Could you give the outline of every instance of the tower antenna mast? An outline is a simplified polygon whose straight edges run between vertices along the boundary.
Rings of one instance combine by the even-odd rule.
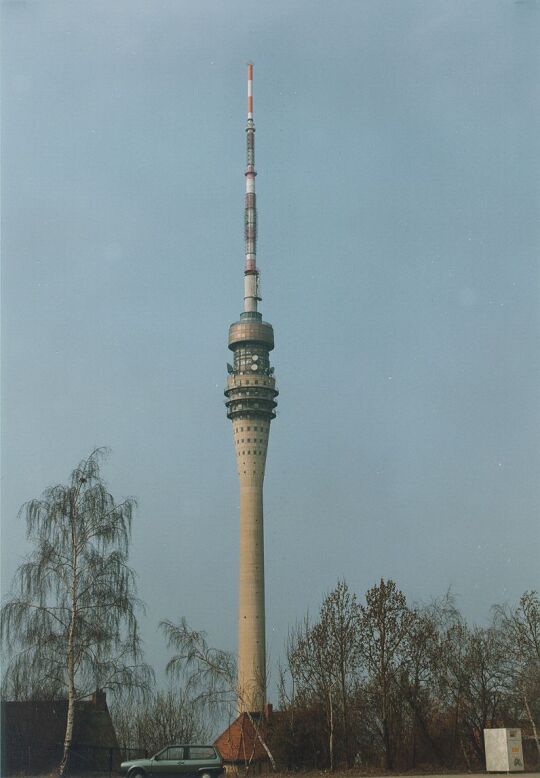
[[[260,300],[259,291],[259,273],[256,262],[257,226],[257,217],[255,183],[256,172],[255,167],[255,128],[253,116],[253,63],[248,63],[247,90],[247,113],[246,136],[246,164],[245,179],[246,183],[245,206],[245,259],[244,282],[244,311],[257,311],[257,304]]]

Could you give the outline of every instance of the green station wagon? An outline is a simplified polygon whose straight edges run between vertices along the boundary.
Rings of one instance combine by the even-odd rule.
[[[128,778],[141,778],[145,776],[170,776],[170,778],[217,778],[224,770],[222,757],[214,746],[204,745],[168,745],[151,758],[126,761],[121,764],[121,770],[127,773]]]

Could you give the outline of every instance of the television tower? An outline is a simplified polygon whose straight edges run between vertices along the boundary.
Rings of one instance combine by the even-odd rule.
[[[232,421],[238,473],[240,482],[240,554],[238,632],[238,667],[237,690],[239,711],[262,712],[266,699],[265,604],[264,581],[263,485],[270,423],[275,416],[277,390],[275,386],[274,368],[270,366],[269,353],[274,347],[273,329],[257,310],[260,297],[259,272],[256,262],[257,217],[256,211],[253,100],[253,65],[248,63],[248,89],[246,134],[247,148],[245,219],[244,306],[239,320],[230,326],[228,345],[234,356],[233,365],[227,365],[229,374],[225,393],[228,418]]]

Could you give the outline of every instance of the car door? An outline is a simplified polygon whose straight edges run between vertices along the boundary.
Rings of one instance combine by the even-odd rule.
[[[168,776],[168,778],[179,778],[183,775],[184,763],[184,748],[177,746],[170,746],[157,753],[152,762],[152,776]]]

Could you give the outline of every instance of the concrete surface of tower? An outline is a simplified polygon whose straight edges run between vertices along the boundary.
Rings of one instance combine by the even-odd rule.
[[[245,218],[244,308],[239,320],[230,326],[228,345],[234,355],[233,365],[228,365],[229,373],[226,392],[227,415],[232,421],[238,473],[240,482],[240,551],[238,637],[238,667],[237,690],[239,711],[261,711],[266,701],[265,593],[264,588],[263,486],[270,422],[275,416],[277,390],[268,354],[274,347],[273,326],[263,321],[257,307],[260,300],[259,273],[256,262],[257,220],[255,182],[253,99],[253,66],[248,64],[248,97],[246,133],[247,149]]]

